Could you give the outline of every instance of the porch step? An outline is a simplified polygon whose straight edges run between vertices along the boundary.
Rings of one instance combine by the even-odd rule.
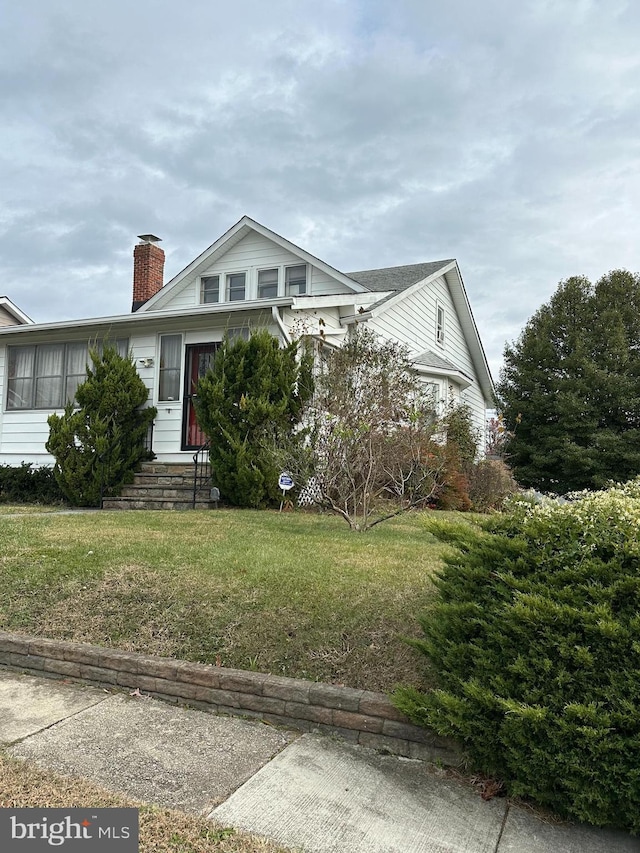
[[[164,463],[154,461],[142,463],[140,474],[154,474],[161,475],[180,476],[193,473],[193,463]]]
[[[123,487],[119,497],[108,497],[103,499],[103,508],[114,510],[144,509],[163,510],[181,510],[194,508],[193,490],[194,464],[149,462],[143,464],[140,472],[134,474],[134,482]],[[216,504],[211,502],[209,488],[198,489],[196,496],[195,508],[202,509],[214,508]]]

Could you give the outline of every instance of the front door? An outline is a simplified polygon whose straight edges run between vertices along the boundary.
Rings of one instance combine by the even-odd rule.
[[[206,344],[187,345],[185,363],[186,367],[185,373],[184,407],[183,414],[183,437],[182,450],[196,449],[206,443],[207,437],[202,431],[197,421],[194,401],[196,397],[197,383],[205,374],[212,363],[216,352],[220,345],[219,343],[210,343]]]

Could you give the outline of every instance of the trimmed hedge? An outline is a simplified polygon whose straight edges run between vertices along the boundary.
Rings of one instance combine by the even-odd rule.
[[[640,831],[640,480],[586,496],[573,504],[518,505],[480,531],[462,523],[454,527],[436,523],[430,529],[440,539],[455,546],[438,581],[439,595],[431,611],[421,620],[425,638],[413,644],[429,658],[439,678],[440,688],[425,696],[408,687],[395,692],[396,705],[414,721],[461,740],[476,768],[503,781],[509,794],[528,797],[569,817],[598,825]]]
[[[53,468],[49,467],[32,467],[31,463],[22,463],[18,468],[7,465],[0,465],[0,503],[56,504],[64,502],[64,497],[56,481]]]

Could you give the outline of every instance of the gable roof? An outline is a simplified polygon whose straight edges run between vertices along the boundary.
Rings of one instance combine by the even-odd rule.
[[[137,310],[138,313],[143,313],[165,297],[169,290],[179,289],[181,283],[185,283],[208,268],[219,258],[246,236],[253,231],[274,242],[282,248],[329,275],[344,285],[347,290],[361,292],[368,290],[365,286],[336,269],[280,235],[245,215],[239,221],[173,278]]]
[[[7,296],[0,296],[0,307],[16,320],[16,325],[30,325],[34,323],[32,319],[18,308]]]

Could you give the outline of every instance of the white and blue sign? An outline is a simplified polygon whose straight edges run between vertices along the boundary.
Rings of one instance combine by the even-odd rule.
[[[286,491],[290,490],[295,485],[292,477],[288,473],[284,472],[280,474],[278,483],[281,490]]]

